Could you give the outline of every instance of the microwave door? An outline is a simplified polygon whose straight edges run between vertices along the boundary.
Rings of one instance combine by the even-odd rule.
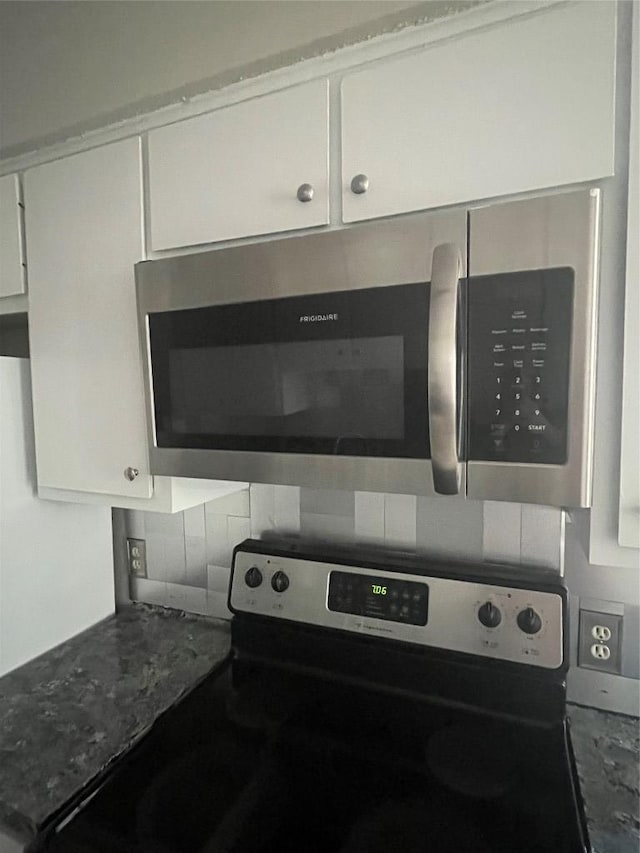
[[[468,291],[467,495],[471,498],[537,503],[565,507],[590,506],[595,365],[599,191],[588,189],[485,207],[470,211],[470,261]]]
[[[455,483],[464,495],[464,463],[457,461],[456,428],[461,412],[456,344],[456,291],[466,265],[466,209],[416,215],[305,236],[297,236],[137,264],[136,271],[139,317],[145,348],[147,408],[152,472],[167,475],[421,495],[453,492]],[[430,429],[435,433],[435,470],[432,464]],[[429,319],[432,310],[438,322],[434,329]]]

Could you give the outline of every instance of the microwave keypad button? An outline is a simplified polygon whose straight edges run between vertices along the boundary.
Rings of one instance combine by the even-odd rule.
[[[468,406],[469,458],[489,461],[561,464],[566,462],[568,396],[568,383],[573,291],[573,271],[567,268],[518,272],[471,278],[469,283],[468,344],[469,363]]]

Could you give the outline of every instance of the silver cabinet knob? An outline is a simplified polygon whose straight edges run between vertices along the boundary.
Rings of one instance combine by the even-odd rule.
[[[298,187],[297,194],[297,198],[299,201],[304,203],[312,201],[314,194],[314,189],[312,185],[307,183],[303,183]]]
[[[131,467],[127,467],[124,471],[124,475],[127,480],[132,481],[136,479],[139,474],[139,469]]]
[[[367,175],[363,174],[358,174],[352,178],[350,186],[352,193],[357,194],[362,194],[368,191],[369,185],[369,179]]]

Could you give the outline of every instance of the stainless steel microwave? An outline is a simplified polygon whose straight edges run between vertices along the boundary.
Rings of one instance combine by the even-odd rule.
[[[415,214],[302,236],[292,236],[136,264],[139,323],[144,359],[151,471],[156,474],[424,495],[461,493],[471,498],[528,502],[562,506],[589,506],[591,491],[599,191],[588,189],[484,206]]]

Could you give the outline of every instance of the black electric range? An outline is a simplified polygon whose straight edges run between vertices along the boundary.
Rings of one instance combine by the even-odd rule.
[[[590,850],[565,713],[565,677],[567,666],[567,595],[559,577],[503,566],[448,562],[395,553],[324,549],[304,543],[248,540],[236,548],[228,601],[233,611],[232,656],[226,669],[201,683],[176,709],[166,716],[125,760],[48,829],[36,848],[67,853],[147,853],[439,853],[582,853]]]

